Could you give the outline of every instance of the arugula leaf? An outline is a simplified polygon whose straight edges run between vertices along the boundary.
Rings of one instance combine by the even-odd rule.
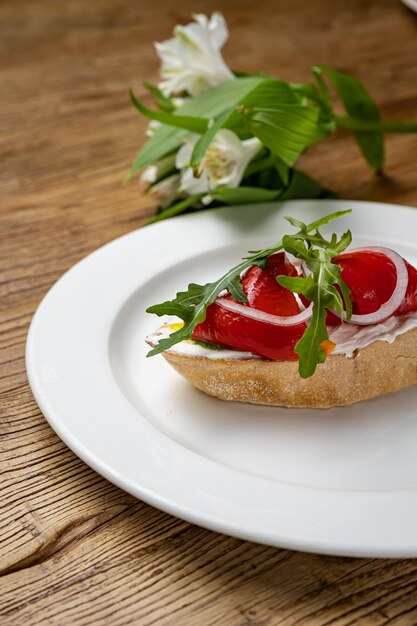
[[[283,239],[283,247],[286,251],[303,260],[311,274],[305,277],[294,277],[280,276],[276,279],[282,286],[304,296],[313,303],[312,317],[305,332],[294,348],[299,357],[299,373],[304,379],[314,374],[317,364],[324,362],[326,356],[321,346],[322,342],[328,339],[328,334],[326,324],[326,309],[336,309],[341,315],[345,308],[348,319],[351,315],[352,305],[349,295],[350,290],[341,278],[341,268],[337,265],[332,263],[332,259],[338,255],[350,245],[352,238],[350,230],[343,234],[338,241],[335,234],[330,240],[326,240],[317,229],[315,233],[310,234],[304,224],[294,219],[288,219],[292,225],[300,228],[299,232],[294,236],[286,235]]]
[[[223,290],[227,290],[239,300],[243,301],[244,295],[242,289],[238,285],[241,273],[252,265],[258,265],[264,268],[268,255],[284,249],[284,242],[288,247],[292,245],[304,255],[308,264],[309,247],[303,242],[307,242],[311,232],[315,242],[322,242],[324,246],[326,241],[317,230],[322,226],[333,220],[350,213],[351,210],[334,212],[307,225],[291,218],[287,218],[290,223],[299,227],[299,231],[291,238],[285,237],[272,247],[250,252],[248,256],[216,281],[202,285],[191,283],[186,291],[177,293],[175,299],[148,307],[147,312],[161,316],[166,314],[179,316],[185,323],[183,327],[162,340],[149,352],[147,356],[153,356],[171,347],[177,343],[191,337],[196,326],[205,319],[207,307],[212,304]],[[326,306],[330,302],[332,306],[338,292],[333,288],[333,298],[323,299],[324,285],[331,286],[331,281],[329,277],[326,282],[322,279],[316,281],[320,288],[320,300],[316,306],[318,323],[318,331],[313,333],[313,338],[316,343],[323,332],[320,315],[320,306]],[[304,374],[312,369],[311,358],[307,358],[304,348],[300,357],[300,365],[303,369]],[[342,242],[338,242],[333,238],[327,245],[332,244],[334,250],[338,249],[348,241],[348,235]],[[303,279],[310,287],[309,294],[314,297],[317,286],[311,287],[311,279]],[[321,262],[318,262],[314,252],[313,274],[317,267],[321,268]],[[313,358],[320,358],[319,350],[312,350]]]
[[[322,67],[316,67],[313,69],[318,80],[322,72],[328,76],[349,115],[360,120],[379,122],[380,118],[379,111],[377,105],[363,85],[354,77],[330,68]],[[377,170],[382,169],[384,161],[384,149],[383,134],[381,130],[377,130],[373,132],[354,131],[354,135],[359,146],[365,158],[371,166]]]
[[[239,302],[247,302],[248,300],[243,290],[240,280],[240,276],[237,275],[229,281],[228,285],[228,289],[233,299]]]

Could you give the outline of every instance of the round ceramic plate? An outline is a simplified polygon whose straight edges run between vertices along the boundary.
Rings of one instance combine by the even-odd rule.
[[[402,1],[406,6],[412,10],[417,13],[417,0],[402,0]]]
[[[336,210],[352,208],[353,212],[322,231],[352,229],[355,246],[375,244],[392,247],[410,261],[417,264],[417,209],[385,204],[333,201],[300,201],[199,212],[140,229],[110,243],[84,259],[63,276],[48,293],[34,316],[27,341],[27,367],[32,391],[51,426],[75,453],[102,475],[135,496],[167,512],[210,529],[270,545],[337,555],[407,557],[417,557],[417,387],[409,388],[398,393],[345,408],[326,410],[285,409],[223,402],[200,393],[176,374],[161,356],[146,358],[145,336],[161,324],[160,319],[145,313],[146,307],[170,298],[190,282],[212,281],[251,250],[275,243],[289,227],[282,217],[288,214],[308,222]]]

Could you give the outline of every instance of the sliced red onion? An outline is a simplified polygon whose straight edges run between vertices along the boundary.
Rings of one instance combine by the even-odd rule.
[[[390,317],[398,308],[404,299],[408,285],[408,271],[404,259],[394,251],[388,248],[382,247],[373,247],[358,248],[348,252],[375,252],[383,254],[391,260],[395,267],[397,276],[397,280],[395,288],[391,296],[377,311],[362,315],[358,314],[354,314],[347,320],[345,311],[342,317],[336,310],[332,311],[336,316],[340,317],[345,321],[352,324],[365,325],[376,324]]]
[[[309,276],[312,272],[308,268],[304,260],[303,259],[300,263],[300,265],[301,271],[304,277],[305,277]]]
[[[248,307],[234,301],[223,298],[217,298],[215,302],[216,304],[225,309],[239,314],[245,317],[259,321],[279,326],[293,326],[308,321],[312,315],[313,303],[308,308],[296,315],[292,316],[278,316],[261,311],[261,310]]]

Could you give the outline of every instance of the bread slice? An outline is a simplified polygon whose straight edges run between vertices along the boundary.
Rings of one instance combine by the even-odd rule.
[[[298,362],[273,361],[260,358],[232,359],[225,359],[191,356],[172,350],[164,351],[163,355],[170,365],[194,386],[207,394],[224,400],[276,406],[293,407],[326,408],[350,405],[357,402],[396,391],[417,383],[417,327],[397,336],[391,344],[385,341],[376,341],[357,351],[352,358],[341,355],[329,355],[324,364],[320,364],[312,377],[303,380],[298,373]]]

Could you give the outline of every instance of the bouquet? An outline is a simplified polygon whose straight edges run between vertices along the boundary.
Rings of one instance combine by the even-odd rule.
[[[380,171],[384,163],[384,132],[417,132],[417,123],[381,120],[377,105],[363,85],[355,77],[327,67],[312,67],[313,82],[302,84],[286,82],[262,73],[252,74],[230,70],[224,61],[220,52],[228,37],[227,25],[222,15],[216,11],[210,18],[201,14],[193,16],[195,21],[185,26],[176,25],[172,39],[154,45],[161,62],[159,85],[144,84],[155,98],[155,108],[149,109],[130,91],[132,103],[140,113],[150,119],[147,131],[148,138],[135,158],[127,179],[140,173],[140,178],[157,198],[158,212],[151,222],[167,218],[186,211],[218,206],[289,199],[335,197],[332,193],[295,167],[298,158],[313,144],[324,139],[339,128],[351,130],[365,159],[374,170]],[[337,115],[331,101],[329,86],[333,88],[344,108],[346,115]]]

